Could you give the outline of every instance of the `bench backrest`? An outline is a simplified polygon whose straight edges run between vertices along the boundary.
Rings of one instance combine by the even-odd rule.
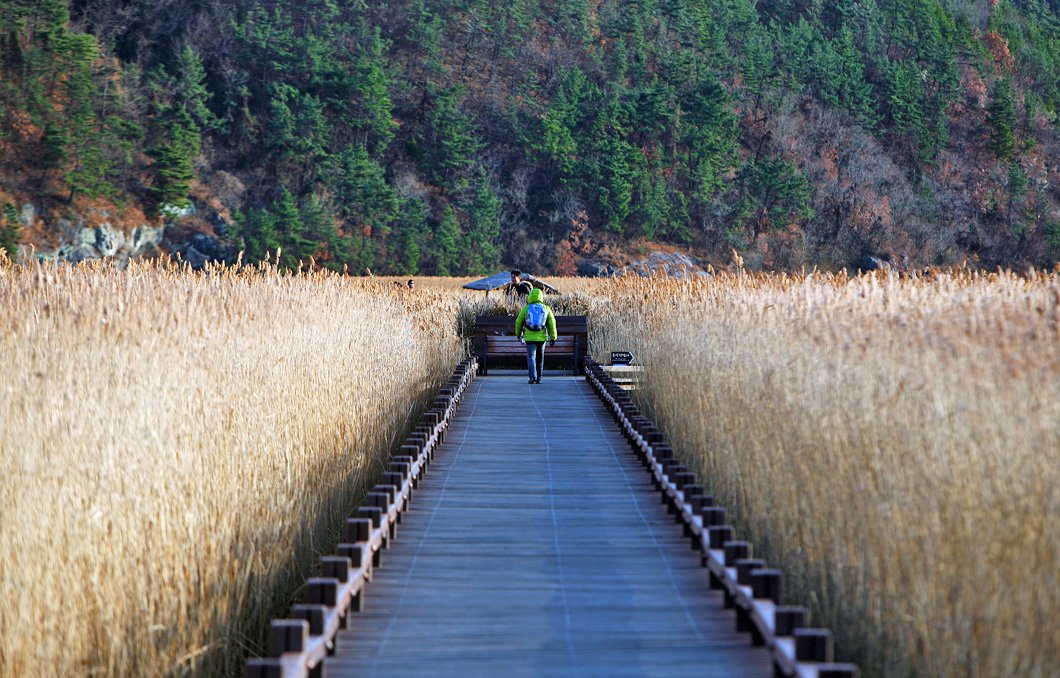
[[[513,335],[485,335],[487,353],[492,354],[525,353],[525,345]],[[546,353],[551,352],[565,354],[573,354],[578,347],[578,337],[571,335],[562,335],[557,337],[555,345],[548,348]]]
[[[476,317],[474,331],[476,336],[514,334],[516,316],[481,315]],[[557,335],[580,335],[584,336],[588,335],[587,316],[566,316],[556,315]]]

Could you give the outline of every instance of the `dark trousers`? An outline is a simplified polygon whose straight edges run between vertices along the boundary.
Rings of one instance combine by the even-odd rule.
[[[541,341],[526,341],[528,375],[530,379],[539,379],[543,374],[544,348],[545,342]]]

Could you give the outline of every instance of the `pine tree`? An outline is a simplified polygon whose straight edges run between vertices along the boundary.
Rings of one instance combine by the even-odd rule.
[[[428,211],[424,201],[418,198],[408,198],[402,201],[399,219],[395,227],[395,236],[398,246],[399,259],[392,264],[395,273],[406,275],[415,275],[420,273],[421,259],[425,252],[425,244],[430,233],[427,221],[428,217]]]
[[[319,244],[311,238],[309,229],[294,197],[288,190],[284,189],[280,197],[272,206],[272,212],[275,217],[278,235],[282,245],[280,264],[288,269],[293,270],[298,267],[299,262],[305,262],[316,253]]]
[[[250,210],[245,213],[237,213],[235,221],[238,225],[238,235],[241,240],[245,258],[249,261],[261,261],[271,257],[282,245],[279,236],[279,228],[276,217],[266,209]]]
[[[1010,82],[1006,77],[996,81],[991,102],[988,109],[988,120],[990,127],[991,146],[1000,161],[1009,162],[1014,156],[1016,148],[1015,128],[1016,124],[1016,116]]]
[[[756,242],[760,235],[768,231],[781,228],[795,221],[813,218],[814,212],[810,204],[812,189],[805,176],[793,164],[778,158],[769,158],[759,161],[746,163],[737,174],[737,183],[740,189],[740,196],[734,214],[744,228],[750,231],[751,243]]]
[[[364,146],[354,146],[343,151],[338,158],[336,175],[332,180],[341,214],[349,225],[384,239],[390,231],[391,225],[400,214],[400,201],[396,193],[386,180],[383,168],[371,158]]]
[[[541,135],[535,145],[537,151],[555,167],[560,182],[565,184],[575,180],[578,148],[570,127],[573,120],[573,112],[564,103],[559,106],[545,112],[541,119]]]
[[[52,170],[61,168],[65,165],[67,158],[67,149],[70,143],[70,138],[66,128],[53,122],[49,122],[45,124],[41,142],[42,153],[39,157],[42,170]]]
[[[873,129],[878,121],[875,109],[873,92],[871,87],[865,79],[865,68],[855,41],[854,33],[849,26],[844,26],[835,45],[835,51],[840,72],[838,93],[841,103],[848,111],[859,119],[866,128]]]
[[[189,194],[195,174],[192,159],[200,153],[200,137],[196,126],[186,111],[176,109],[170,115],[165,125],[159,144],[152,149],[151,154],[155,159],[155,173],[157,177],[156,196],[163,210],[179,209],[190,204]]]
[[[334,270],[340,270],[342,262],[338,259],[337,254],[341,249],[342,245],[334,214],[321,196],[314,193],[301,205],[300,216],[304,229],[303,239],[310,245],[306,248],[310,256],[316,257],[318,263]]]
[[[191,119],[200,131],[223,130],[224,122],[214,114],[209,105],[212,94],[206,86],[207,74],[201,58],[198,53],[189,46],[185,46],[181,51],[178,60],[177,77],[171,81],[173,105],[186,111]]]
[[[713,72],[700,75],[679,97],[682,117],[679,133],[684,146],[687,150],[684,169],[690,189],[690,197],[702,207],[710,204],[722,186],[722,176],[732,166],[736,151],[737,131],[736,118],[730,107],[730,97]]]
[[[155,160],[156,196],[163,210],[179,209],[191,203],[189,197],[192,182],[195,178],[194,161],[201,151],[202,132],[224,129],[223,123],[209,108],[210,93],[205,84],[206,74],[200,56],[188,46],[178,54],[175,76],[163,68],[156,68],[149,77],[149,85],[152,101],[151,135],[156,140],[149,153]]]
[[[21,241],[21,236],[17,210],[13,204],[4,202],[0,211],[0,249],[6,250],[8,259],[14,259],[17,252],[17,248]]]
[[[431,113],[431,143],[429,149],[429,170],[435,181],[441,186],[452,191],[458,190],[466,186],[468,174],[472,168],[474,157],[483,148],[483,143],[477,134],[472,121],[460,108],[460,91],[456,89],[445,89],[436,93],[433,109]]]
[[[365,145],[377,152],[385,149],[389,144],[397,127],[393,119],[393,104],[389,95],[390,79],[386,69],[386,45],[382,38],[380,28],[374,27],[366,38],[360,41],[364,46],[355,57],[352,86],[356,95],[353,99],[355,103],[351,119],[353,127],[361,131]]]
[[[460,238],[460,226],[454,211],[451,206],[446,206],[442,220],[434,231],[432,252],[435,262],[435,272],[439,275],[453,275],[457,273]]]
[[[886,61],[883,65],[887,92],[886,102],[893,131],[916,144],[918,131],[923,128],[925,118],[924,107],[924,98],[921,85],[920,69],[915,62]]]
[[[465,258],[464,272],[470,274],[480,274],[488,272],[500,262],[500,255],[497,243],[500,233],[499,211],[502,203],[491,188],[487,179],[483,177],[477,182],[472,199],[467,208],[467,225],[463,250]]]

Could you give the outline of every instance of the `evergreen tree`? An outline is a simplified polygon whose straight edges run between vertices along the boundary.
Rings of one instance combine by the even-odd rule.
[[[277,163],[276,171],[279,182],[301,194],[314,185],[326,171],[331,160],[328,145],[331,134],[331,127],[325,114],[323,101],[314,95],[302,92],[292,85],[275,82],[271,88],[270,115],[271,144],[274,158]]]
[[[235,219],[238,226],[238,235],[242,241],[242,245],[246,261],[261,261],[274,256],[276,252],[281,246],[279,231],[280,227],[275,216],[266,209],[250,210],[245,213],[237,213]]]
[[[14,259],[17,252],[17,248],[21,241],[21,235],[19,225],[18,214],[15,206],[10,203],[3,203],[0,213],[0,249],[6,250],[8,259]]]
[[[730,98],[713,72],[701,75],[680,97],[679,102],[683,116],[680,128],[681,138],[687,150],[685,171],[690,188],[690,196],[703,209],[712,202],[722,185],[722,176],[732,165],[736,149],[737,132],[736,119],[730,107]]]
[[[391,229],[391,225],[400,215],[400,201],[396,193],[386,180],[383,168],[371,158],[364,146],[354,146],[343,151],[339,156],[337,173],[333,180],[340,212],[348,225],[379,238],[385,238]]]
[[[333,270],[340,270],[342,262],[339,256],[342,249],[342,244],[334,214],[321,196],[314,193],[302,204],[300,211],[301,222],[304,228],[303,241],[308,244],[304,250],[317,259],[317,263]]]
[[[155,143],[149,152],[155,161],[156,196],[163,209],[182,208],[190,203],[189,195],[191,184],[195,177],[194,159],[201,152],[201,133],[223,129],[223,122],[213,114],[208,105],[210,94],[205,84],[206,73],[199,55],[187,46],[178,56],[175,76],[162,67],[153,71],[149,80],[152,107],[151,130]]]
[[[734,214],[745,230],[750,231],[751,243],[756,242],[760,235],[770,230],[780,229],[796,221],[813,218],[814,212],[810,204],[813,190],[805,176],[792,164],[784,160],[770,158],[761,161],[748,163],[741,167],[737,175],[740,196]]]
[[[473,274],[483,274],[494,268],[500,261],[500,255],[497,243],[500,233],[499,211],[502,204],[484,176],[477,183],[470,203],[467,207],[467,226],[462,248],[465,258],[464,273]]]
[[[68,157],[67,148],[70,143],[70,137],[65,127],[50,121],[45,124],[40,147],[42,151],[39,157],[42,170],[54,170],[64,167]]]
[[[421,272],[421,261],[425,251],[425,244],[430,233],[428,222],[428,211],[424,202],[417,198],[409,198],[402,201],[399,219],[395,229],[398,259],[391,263],[395,273],[406,275],[415,275]]]
[[[1016,125],[1016,116],[1010,81],[1006,78],[1001,78],[995,84],[992,98],[988,111],[988,118],[990,129],[991,146],[1000,161],[1007,162],[1013,158],[1016,147],[1015,129]]]
[[[93,198],[111,194],[113,190],[107,179],[110,166],[103,149],[104,134],[94,106],[95,84],[92,77],[92,67],[99,54],[94,38],[87,35],[65,34],[58,42],[69,73],[66,83],[66,107],[64,124],[70,141],[67,151],[68,163],[64,178],[70,190],[69,197],[81,193]]]
[[[839,101],[846,110],[859,119],[866,128],[873,129],[878,121],[875,109],[874,98],[871,87],[865,79],[865,71],[860,52],[857,47],[853,30],[848,26],[844,26],[836,43],[834,52],[838,61],[838,85],[836,89]]]
[[[363,46],[355,58],[352,82],[355,103],[351,117],[351,123],[354,128],[362,131],[364,144],[377,151],[387,148],[397,127],[393,119],[393,105],[389,94],[390,78],[386,69],[386,45],[382,38],[380,29],[376,27],[370,31],[366,39],[359,41]]]
[[[438,275],[453,275],[457,274],[460,237],[460,226],[454,211],[451,206],[446,206],[443,217],[434,231],[432,252],[435,262],[435,270]]]
[[[475,155],[482,149],[483,143],[477,133],[471,120],[461,109],[459,103],[460,90],[449,88],[436,92],[431,117],[428,168],[430,174],[439,185],[451,191],[466,187],[468,174],[472,168]]]
[[[201,58],[197,52],[189,46],[184,46],[179,55],[177,65],[177,77],[167,80],[167,85],[172,88],[170,105],[186,112],[197,128],[201,131],[224,130],[224,121],[217,117],[210,108],[209,103],[212,95],[206,85],[207,74]]]
[[[280,197],[272,206],[272,212],[275,218],[275,222],[282,246],[280,265],[290,270],[295,270],[300,262],[305,262],[317,253],[318,243],[311,238],[308,226],[303,219],[303,215],[293,195],[288,190],[284,189]]]
[[[924,109],[924,100],[921,84],[920,70],[916,63],[905,61],[901,62],[887,61],[882,64],[884,72],[887,93],[886,100],[892,130],[915,144],[918,132],[924,127],[925,114]]]
[[[195,176],[192,159],[200,153],[200,137],[195,124],[186,111],[176,110],[171,112],[160,136],[160,143],[152,149],[151,153],[155,159],[155,173],[157,177],[156,196],[163,209],[182,208],[190,203],[189,195],[191,184]]]

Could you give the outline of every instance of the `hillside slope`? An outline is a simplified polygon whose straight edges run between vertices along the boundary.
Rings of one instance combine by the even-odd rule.
[[[1052,266],[1060,256],[1060,25],[1056,4],[1032,0],[761,0],[517,0],[498,6],[485,0],[306,1],[293,8],[276,0],[129,2],[113,0],[1,0],[0,246],[30,244],[46,249],[69,239],[72,226],[166,225],[170,245],[208,237],[217,255],[262,258],[280,247],[286,265],[311,257],[328,267],[405,274],[481,273],[503,262],[567,275],[665,242],[714,261],[726,261],[735,248],[752,267],[857,266],[870,255],[908,266],[956,263]]]

